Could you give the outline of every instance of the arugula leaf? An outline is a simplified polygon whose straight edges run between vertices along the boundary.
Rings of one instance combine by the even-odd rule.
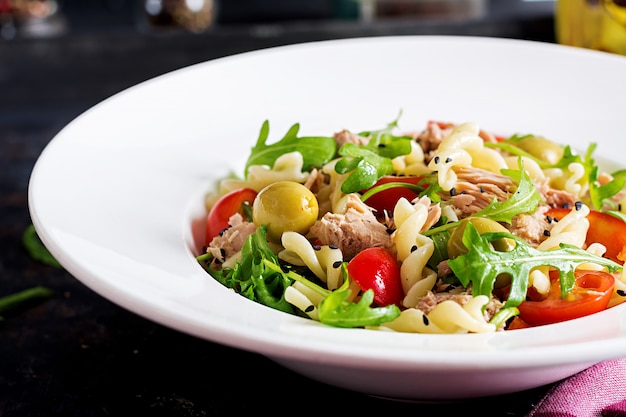
[[[622,170],[612,174],[613,180],[603,185],[599,185],[598,181],[599,173],[599,168],[592,157],[592,155],[597,145],[596,143],[591,143],[586,153],[584,163],[585,169],[588,177],[589,191],[589,195],[593,208],[600,211],[606,203],[615,207],[615,203],[610,201],[609,199],[620,192],[626,184],[626,171]]]
[[[299,123],[293,124],[284,137],[277,142],[270,145],[266,144],[269,134],[269,122],[265,120],[261,128],[256,144],[252,149],[245,166],[245,176],[247,176],[249,167],[253,165],[265,165],[272,168],[277,158],[286,153],[297,151],[303,156],[303,171],[309,171],[314,167],[320,167],[334,158],[337,152],[337,144],[333,137],[317,136],[297,137],[300,127]]]
[[[209,266],[208,259],[202,255],[196,259],[203,261],[204,269],[219,282],[223,285],[252,300],[281,311],[294,314],[294,307],[284,299],[284,291],[293,282],[283,274],[267,267],[266,259],[278,265],[278,258],[268,246],[266,238],[266,226],[261,226],[247,238],[242,249],[242,259],[232,268],[225,268],[218,270],[213,269]]]
[[[517,146],[518,141],[533,135],[526,135],[522,136],[514,135],[505,141],[493,143],[486,141],[485,146],[492,148],[497,148],[508,153],[529,158],[536,162],[543,169],[553,168],[566,169],[572,163],[578,163],[582,164],[585,170],[585,179],[588,183],[590,204],[594,209],[599,210],[603,208],[604,204],[615,205],[610,199],[623,189],[626,185],[626,172],[622,171],[618,171],[613,174],[614,179],[608,183],[600,186],[598,182],[599,169],[592,156],[597,146],[597,143],[590,143],[585,154],[584,158],[573,152],[572,148],[568,145],[563,147],[563,157],[555,164],[551,164],[530,154]]]
[[[276,264],[266,259],[266,265],[275,272],[284,274],[286,278],[296,281],[306,286],[324,297],[318,306],[319,322],[335,327],[350,328],[370,326],[376,326],[391,321],[400,315],[400,309],[395,305],[383,307],[371,307],[375,293],[371,289],[365,292],[357,303],[346,301],[351,294],[350,285],[346,263],[342,263],[342,271],[347,278],[340,288],[333,291],[323,288],[292,270],[285,272]]]
[[[502,173],[511,177],[519,184],[514,194],[508,199],[502,202],[498,202],[496,198],[487,206],[478,212],[471,215],[470,217],[477,217],[488,218],[500,222],[511,223],[513,217],[518,214],[534,212],[542,199],[530,178],[523,168],[523,163],[520,157],[518,161],[520,168],[519,170],[503,169]],[[437,225],[422,233],[431,237],[458,226],[459,221]]]
[[[514,179],[518,184],[516,191],[509,199],[500,203],[495,198],[489,205],[473,215],[476,217],[485,217],[497,221],[511,224],[512,218],[518,214],[525,213],[534,212],[542,199],[529,176],[525,171],[523,165],[523,160],[518,158],[519,170],[503,169],[502,173]]]
[[[430,268],[436,271],[439,263],[449,258],[447,245],[450,237],[450,231],[444,230],[433,234],[430,237],[434,246],[434,250],[432,254],[427,263]],[[446,224],[445,222],[441,224]]]
[[[36,260],[45,264],[53,266],[58,268],[62,268],[62,265],[57,261],[43,244],[37,234],[33,224],[30,224],[23,233],[22,238],[22,244],[28,252],[31,257]]]
[[[511,278],[511,288],[505,308],[518,306],[525,299],[529,275],[532,269],[539,267],[548,266],[558,270],[561,287],[562,296],[567,295],[573,287],[575,280],[574,271],[578,265],[589,262],[604,266],[611,272],[622,269],[622,266],[608,259],[593,254],[575,246],[566,244],[561,244],[559,249],[544,251],[536,249],[520,238],[509,233],[501,232],[489,232],[481,235],[472,224],[468,223],[464,232],[462,240],[467,249],[468,253],[449,260],[448,264],[459,280],[466,287],[472,282],[473,296],[480,295],[490,296],[493,290],[496,277],[501,274],[508,274]],[[498,252],[489,243],[501,238],[508,238],[516,240],[516,245],[510,252]]]
[[[411,138],[407,136],[395,136],[392,132],[398,125],[396,119],[384,128],[379,130],[358,133],[361,136],[370,138],[366,145],[358,145],[350,143],[345,144],[338,150],[341,157],[335,165],[335,172],[342,174],[351,172],[342,185],[341,189],[345,194],[361,191],[374,185],[378,179],[393,172],[392,158],[411,153]]]
[[[423,192],[419,193],[419,197],[427,196],[432,203],[438,203],[441,201],[441,197],[440,193],[444,190],[439,183],[437,174],[434,173],[422,175],[418,185],[424,188]]]
[[[36,286],[14,293],[0,297],[0,313],[2,313],[19,307],[28,302],[38,299],[50,297],[53,293],[53,291],[43,286]]]
[[[392,321],[400,315],[400,309],[395,305],[391,305],[383,307],[371,307],[374,297],[374,293],[372,289],[365,291],[357,303],[346,301],[352,292],[349,287],[350,281],[349,278],[344,281],[341,287],[332,292],[320,302],[318,309],[320,322],[336,327],[349,328],[371,326],[376,326],[386,322]],[[348,276],[346,264],[344,261],[342,268],[345,276]]]
[[[502,308],[490,319],[489,323],[495,325],[496,329],[501,327],[505,325],[508,320],[514,317],[519,315],[519,309],[516,307],[508,307],[506,308]]]
[[[387,175],[393,172],[393,166],[392,162],[389,158],[381,157],[375,152],[365,147],[349,143],[345,143],[338,152],[343,158],[338,161],[335,166],[335,171],[342,174],[352,171],[342,184],[341,189],[346,194],[359,191],[373,186],[380,177]]]

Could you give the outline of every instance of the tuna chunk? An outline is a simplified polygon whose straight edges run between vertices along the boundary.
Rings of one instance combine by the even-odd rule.
[[[240,214],[238,212],[229,218],[229,227],[219,235],[212,239],[207,249],[214,257],[213,267],[218,266],[227,259],[241,250],[248,236],[255,232],[256,228],[252,222],[246,222]]]
[[[551,229],[552,225],[547,221],[545,213],[550,208],[547,206],[539,206],[535,213],[529,214],[521,214],[514,216],[510,225],[506,225],[511,233],[525,240],[535,247],[548,237],[546,237],[545,231]]]
[[[385,225],[379,222],[369,207],[362,202],[356,194],[350,194],[348,198],[345,214],[340,214],[328,212],[310,228],[310,232],[313,236],[317,237],[322,244],[327,245],[333,244],[340,248],[343,254],[344,260],[348,260],[364,249],[371,247],[378,247],[391,248],[393,243]]]
[[[420,300],[416,306],[416,308],[422,310],[426,314],[430,313],[435,307],[435,306],[444,301],[449,300],[454,301],[463,306],[473,298],[471,294],[471,289],[463,292],[454,293],[452,292],[434,292],[430,291],[423,297]],[[485,307],[484,316],[485,321],[488,322],[503,305],[501,301],[492,296]]]
[[[436,123],[429,123],[426,128],[417,135],[415,137],[416,142],[419,143],[423,150],[425,157],[425,162],[427,165],[436,152],[443,139],[448,136],[453,129],[453,126],[443,129]]]
[[[568,206],[570,207],[574,205],[578,199],[575,195],[567,191],[563,190],[558,190],[551,187],[546,179],[546,181],[540,182],[535,183],[535,187],[543,198],[545,202],[545,204],[551,207],[555,207],[555,208]]]
[[[346,143],[350,143],[358,145],[366,145],[370,139],[368,137],[364,137],[353,133],[347,130],[343,130],[334,134],[334,138],[337,144],[338,149],[342,147]]]
[[[473,214],[481,210],[490,204],[495,198],[500,202],[507,200],[516,189],[517,185],[510,177],[482,169],[470,167],[462,167],[455,170],[458,177],[457,185],[450,192],[449,196],[443,195],[442,200],[451,202],[458,213],[459,218],[463,218]]]

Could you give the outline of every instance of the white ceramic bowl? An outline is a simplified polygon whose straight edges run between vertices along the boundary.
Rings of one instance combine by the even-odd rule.
[[[403,110],[400,126],[409,129],[423,128],[428,119],[462,122],[472,121],[495,133],[537,133],[584,150],[590,140],[599,143],[596,156],[618,167],[626,150],[623,127],[626,104],[626,58],[603,53],[535,42],[486,38],[411,36],[328,41],[263,50],[202,63],[155,78],[105,100],[70,123],[48,144],[33,170],[29,192],[32,220],[45,245],[69,272],[102,296],[139,315],[197,337],[266,355],[284,366],[319,381],[373,395],[408,400],[435,400],[458,399],[514,392],[557,381],[602,360],[623,356],[626,352],[626,306],[620,306],[592,316],[560,324],[497,334],[423,335],[334,328],[270,309],[233,293],[208,276],[194,259],[202,242],[203,196],[228,172],[240,173],[264,119],[270,120],[270,140],[280,138],[295,121],[301,123],[301,134],[331,134],[344,128],[356,131],[382,128]]]

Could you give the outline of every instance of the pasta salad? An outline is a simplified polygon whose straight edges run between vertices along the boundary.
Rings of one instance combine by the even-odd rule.
[[[622,266],[626,256],[626,172],[602,172],[592,157],[597,144],[591,143],[584,154],[535,134],[516,134],[506,138],[481,129],[477,123],[428,122],[424,128],[400,132],[398,118],[380,130],[357,132],[345,129],[328,136],[301,136],[296,122],[280,140],[268,144],[269,122],[264,121],[241,176],[221,179],[218,190],[207,197],[206,246],[197,260],[214,279],[243,296],[270,307],[332,326],[418,333],[473,333],[503,331],[561,322],[595,313],[626,301],[626,281]]]

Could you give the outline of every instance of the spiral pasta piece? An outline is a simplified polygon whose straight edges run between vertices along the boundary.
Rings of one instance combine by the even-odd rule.
[[[459,167],[472,166],[494,172],[499,173],[501,169],[507,168],[506,162],[501,154],[495,150],[484,147],[484,140],[479,136],[480,130],[476,123],[465,123],[455,127],[451,133],[440,144],[436,154],[428,165],[429,169],[437,171],[438,175],[438,181],[443,190],[448,191],[452,189],[456,184],[457,178],[454,168]]]
[[[496,330],[495,325],[487,322],[484,317],[482,311],[483,307],[489,302],[489,298],[483,294],[470,299],[466,304],[462,305],[452,300],[447,300],[438,304],[426,315],[422,310],[415,308],[410,308],[403,311],[400,316],[393,321],[389,323],[383,325],[395,331],[417,333],[478,333],[493,332]]]
[[[430,170],[426,165],[424,161],[424,152],[421,146],[416,141],[411,141],[411,151],[409,154],[396,157],[392,161],[395,172],[399,175],[419,175],[430,172]]]
[[[561,242],[579,247],[583,247],[589,226],[589,222],[587,216],[590,212],[588,206],[582,204],[578,205],[574,208],[557,223],[553,227],[550,232],[550,236],[538,245],[538,250],[550,250],[559,248]],[[539,294],[546,295],[550,288],[550,280],[548,272],[549,267],[540,267],[532,270],[529,276],[529,286],[535,288]]]
[[[327,284],[328,289],[333,290],[339,287],[342,282],[342,277],[340,265],[343,259],[342,254],[340,249],[325,245],[316,250],[306,238],[306,237],[296,232],[289,231],[282,234],[281,243],[285,249],[278,254],[279,258],[295,265],[305,265],[321,280]]]
[[[402,304],[407,307],[412,307],[417,303],[418,299],[434,286],[437,278],[436,273],[426,266],[434,251],[434,244],[431,239],[421,234],[423,228],[428,218],[428,208],[423,204],[413,204],[404,198],[400,198],[396,204],[394,211],[394,220],[396,227],[392,237],[397,253],[397,257],[401,264],[400,274],[405,297]]]
[[[564,189],[569,192],[580,197],[586,192],[587,188],[580,184],[580,180],[584,180],[586,177],[585,167],[581,163],[577,162],[573,162],[568,165],[568,169],[571,175],[566,179]]]
[[[220,193],[224,194],[230,191],[241,188],[250,188],[259,191],[269,184],[280,181],[289,181],[303,183],[308,179],[310,172],[302,172],[303,162],[303,155],[299,152],[290,152],[282,155],[276,159],[273,167],[269,167],[261,165],[253,165],[248,168],[247,180],[233,179],[229,178],[222,180],[220,184]]]
[[[555,224],[551,230],[548,238],[538,245],[538,249],[543,250],[557,249],[561,243],[565,243],[579,247],[584,245],[589,225],[587,217],[590,211],[587,205],[583,204],[577,204],[577,206]]]
[[[294,284],[286,288],[284,295],[286,301],[293,305],[305,313],[312,319],[319,320],[318,307],[322,299],[318,295],[311,291],[305,286],[297,282],[294,283]]]
[[[525,171],[528,175],[533,181],[537,182],[545,180],[546,176],[544,172],[539,165],[534,159],[524,156],[510,156],[505,158],[505,160],[509,169],[518,170],[519,168],[519,158],[521,158],[523,165]]]

